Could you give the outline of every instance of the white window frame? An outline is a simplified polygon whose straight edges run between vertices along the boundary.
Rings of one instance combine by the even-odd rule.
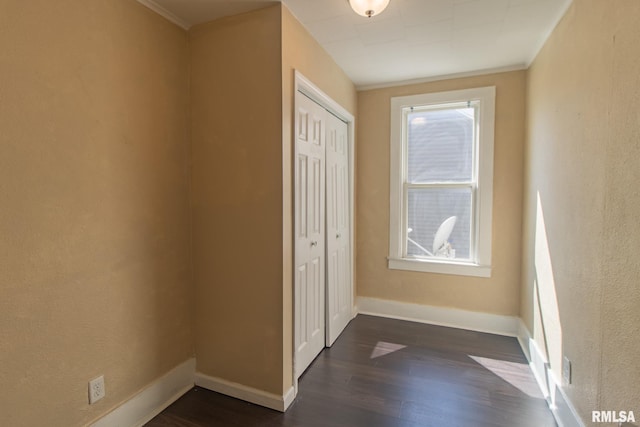
[[[388,268],[393,269],[481,277],[491,277],[491,261],[494,137],[495,109],[495,86],[398,97],[391,98],[390,179],[390,230]],[[477,172],[477,186],[473,193],[473,216],[471,261],[441,258],[420,258],[412,257],[404,255],[407,233],[406,214],[406,203],[404,195],[404,186],[407,174],[407,150],[406,127],[403,117],[403,108],[458,103],[479,100],[478,115],[478,124],[477,159],[475,165]]]

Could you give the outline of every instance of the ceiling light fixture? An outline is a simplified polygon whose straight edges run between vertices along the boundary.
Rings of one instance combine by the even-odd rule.
[[[382,12],[388,5],[390,0],[349,0],[349,3],[353,10],[358,14],[369,18]]]

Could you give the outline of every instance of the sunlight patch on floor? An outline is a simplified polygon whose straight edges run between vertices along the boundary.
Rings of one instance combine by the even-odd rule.
[[[538,386],[528,365],[524,363],[518,363],[469,355],[469,357],[505,381],[518,389],[527,395],[533,398],[543,399],[544,397]]]
[[[376,345],[371,354],[370,359],[373,359],[387,355],[405,348],[407,347],[404,345],[379,341]]]

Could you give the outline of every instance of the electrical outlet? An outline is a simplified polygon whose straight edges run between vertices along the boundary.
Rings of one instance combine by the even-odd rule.
[[[101,376],[89,381],[88,393],[89,395],[89,404],[94,404],[105,396],[106,392],[105,391],[104,376]]]
[[[563,357],[562,370],[563,383],[568,385],[572,383],[572,380],[571,375],[572,377],[571,361],[565,356]]]

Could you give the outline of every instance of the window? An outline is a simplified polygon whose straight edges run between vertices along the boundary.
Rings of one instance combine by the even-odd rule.
[[[419,271],[487,277],[491,276],[491,228],[495,87],[482,88],[391,98],[390,251],[388,268]]]

